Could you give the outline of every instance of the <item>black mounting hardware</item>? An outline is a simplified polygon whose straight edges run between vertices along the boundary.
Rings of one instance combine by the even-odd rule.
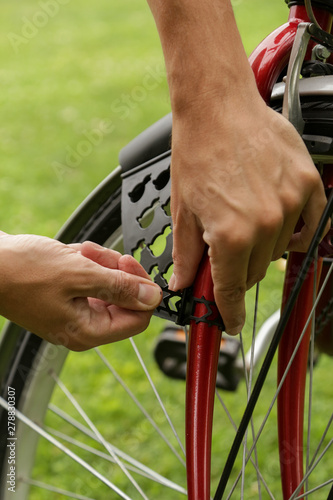
[[[163,298],[161,304],[156,310],[155,315],[181,325],[189,324],[192,319],[197,323],[204,322],[211,326],[215,325],[223,330],[224,326],[215,303],[207,300],[203,297],[194,297],[192,287],[181,292],[174,292],[168,289],[168,280],[173,262],[172,257],[172,222],[170,212],[170,172],[171,154],[169,150],[160,156],[123,174],[122,195],[122,227],[124,239],[124,251],[135,256],[147,272],[161,288],[163,292]],[[201,317],[195,316],[195,309],[197,304],[205,304],[206,311]]]
[[[312,37],[314,39],[318,42],[325,46],[331,51],[333,51],[333,35],[323,30],[319,27],[317,26],[313,23],[311,23],[308,28],[308,30]]]

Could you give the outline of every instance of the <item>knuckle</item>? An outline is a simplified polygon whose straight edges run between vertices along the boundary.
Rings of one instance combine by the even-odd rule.
[[[264,230],[265,232],[271,234],[269,233],[275,232],[277,228],[279,229],[283,224],[283,214],[281,209],[277,208],[273,209],[275,210],[269,210],[261,220],[261,230]]]
[[[310,167],[312,168],[305,169],[303,175],[303,182],[311,188],[318,187],[321,183],[321,179],[318,171],[315,167],[311,161]]]
[[[212,257],[220,252],[221,244],[230,252],[240,252],[246,249],[252,240],[252,236],[248,228],[244,227],[244,225],[231,225],[229,230],[229,225],[225,224],[225,225],[214,228],[214,232],[209,233],[205,233],[204,238],[206,242],[211,249]]]
[[[123,285],[124,280],[121,279],[119,273],[115,273],[113,277],[112,286],[111,284],[112,290],[112,299],[118,301],[124,292],[124,283]]]
[[[133,279],[131,280],[129,276],[125,273],[121,271],[114,272],[114,278],[111,285],[112,289],[112,297],[114,302],[119,302],[128,301],[138,294],[136,292],[136,287]]]
[[[318,193],[322,191],[322,181],[319,172],[318,172],[311,160],[307,166],[307,168],[303,161],[302,166],[302,170],[297,172],[297,184],[294,185],[294,188],[292,193],[296,200],[302,203],[311,193],[318,192]]]
[[[271,203],[268,207],[261,207],[260,214],[257,214],[257,227],[256,232],[258,236],[263,236],[269,237],[274,235],[280,230],[283,225],[284,220],[284,216],[283,211],[280,205]]]
[[[287,215],[298,214],[302,211],[304,203],[303,198],[303,194],[299,188],[296,191],[289,189],[284,190],[282,199],[284,212]]]

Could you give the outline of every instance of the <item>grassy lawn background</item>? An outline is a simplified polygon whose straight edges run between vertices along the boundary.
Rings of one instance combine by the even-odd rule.
[[[0,69],[1,101],[0,168],[0,227],[7,232],[33,232],[52,236],[81,200],[116,166],[119,149],[144,128],[169,111],[168,93],[163,73],[163,60],[155,25],[145,1],[124,0],[112,3],[102,0],[94,5],[85,0],[79,0],[58,6],[59,12],[48,19],[44,27],[37,28],[28,23],[42,23],[42,1],[13,2],[4,0],[1,7]],[[287,10],[282,0],[271,1],[268,7],[258,0],[243,2],[237,0],[235,9],[248,53],[264,35],[285,18]],[[105,128],[104,139],[87,154],[66,163],[69,151],[77,150],[86,133]],[[146,73],[157,74],[155,89],[148,90],[143,83]],[[120,100],[123,105],[128,102],[128,111],[120,107]],[[55,167],[56,163],[65,166],[64,171]],[[30,39],[25,35],[36,33]]]
[[[0,66],[0,229],[10,233],[35,233],[53,237],[71,213],[89,193],[117,164],[118,152],[130,140],[149,125],[170,111],[162,54],[153,20],[144,0],[100,1],[94,4],[85,0],[68,1],[65,6],[54,0],[58,11],[45,19],[42,0],[34,1],[3,0],[1,9]],[[73,373],[69,367],[66,373],[75,393],[83,392],[83,397],[90,406],[90,414],[95,417],[101,430],[112,431],[108,417],[103,422],[105,412],[115,415],[122,423],[126,441],[135,441],[142,451],[143,422],[138,432],[134,427],[135,411],[125,414],[119,406],[122,396],[109,398],[110,389],[114,397],[116,389],[100,375],[101,389],[96,386],[96,373],[91,367],[95,353],[72,354],[77,371]],[[266,34],[286,20],[287,10],[283,0],[264,2],[260,0],[234,0],[233,5],[246,49],[248,54]],[[73,473],[54,451],[50,462],[48,448],[42,448],[42,463],[35,476],[44,480],[46,474],[52,478],[55,474],[68,475],[68,485],[73,482]],[[171,383],[160,376],[172,413],[175,414],[184,393],[184,385]],[[124,352],[129,348],[119,345],[103,348],[124,371],[134,375],[136,386],[140,385],[136,378],[137,368],[128,362],[123,364]],[[158,458],[161,448],[148,436],[144,449],[154,452]],[[146,338],[160,327],[154,319],[152,328],[137,340],[143,347],[146,343]],[[40,494],[35,490],[32,500],[64,498],[56,495]],[[273,290],[267,293],[267,310],[275,306],[270,299]],[[106,499],[105,495],[92,489],[95,498]],[[268,464],[274,477],[279,475],[277,469]],[[175,416],[182,426],[183,413]],[[242,403],[246,399],[243,391],[238,395]],[[104,413],[98,412],[103,397]],[[147,88],[147,75],[154,84]],[[237,402],[234,396],[227,401],[233,405]],[[79,493],[85,494],[84,483]],[[218,445],[225,450],[225,442]],[[265,444],[270,446],[270,435]]]
[[[53,2],[53,10],[42,8],[43,1],[28,0],[24,2],[4,0],[1,7],[0,28],[0,228],[9,233],[34,233],[53,237],[74,209],[117,164],[119,150],[141,131],[170,110],[162,53],[153,19],[145,1],[124,0],[120,2],[101,0],[95,5],[85,0]],[[288,11],[282,0],[272,0],[268,2],[234,0],[234,8],[248,54],[266,34],[285,20]],[[147,75],[151,75],[148,89],[146,83]]]

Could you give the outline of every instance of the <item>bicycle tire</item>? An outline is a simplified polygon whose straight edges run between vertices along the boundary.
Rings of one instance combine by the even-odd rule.
[[[1,395],[5,397],[9,386],[14,386],[16,390],[16,406],[18,410],[23,409],[28,398],[32,398],[30,391],[35,387],[36,392],[34,396],[36,398],[37,389],[34,384],[40,384],[41,380],[38,376],[38,364],[45,364],[45,355],[57,358],[51,360],[60,370],[67,354],[62,348],[55,348],[42,341],[33,335],[10,323],[2,339],[0,350],[0,367]],[[118,169],[91,195],[88,201],[81,206],[59,234],[58,238],[65,243],[90,239],[101,244],[107,244],[111,234],[116,235],[115,240],[121,233],[121,185],[120,170]],[[329,137],[333,137],[333,104],[330,100],[324,101],[308,100],[306,107],[308,110],[306,134],[318,137],[318,120],[320,124],[320,112],[317,117],[317,110],[321,109],[324,103],[326,111],[330,116],[325,119],[325,134]],[[8,494],[6,488],[7,457],[5,436],[7,436],[7,415],[5,410],[0,408],[0,433],[2,437],[0,445],[0,464],[2,472],[2,479],[0,489],[0,500],[7,500]],[[45,408],[39,409],[38,420],[43,419],[43,415],[46,410],[48,399],[54,387],[50,384],[46,389]],[[27,500],[29,485],[21,486],[19,499]],[[37,442],[33,444],[24,445],[32,448],[36,446]],[[29,466],[25,471],[30,474]],[[312,149],[316,146],[312,140]],[[30,458],[35,455],[32,450]],[[323,134],[322,128],[319,135]]]

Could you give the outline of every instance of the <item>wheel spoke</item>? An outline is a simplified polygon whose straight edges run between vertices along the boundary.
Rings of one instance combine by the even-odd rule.
[[[260,287],[258,282],[256,287],[256,291],[253,322],[251,347],[250,354],[250,367],[249,372],[247,375],[246,359],[243,347],[242,348],[242,355],[244,367],[247,392],[247,403],[249,400],[252,388],[252,384],[254,365],[254,356],[256,339],[257,325],[257,317],[259,297],[259,291]],[[244,499],[245,476],[246,458],[248,434],[248,429],[247,429],[244,440],[243,449],[242,483],[241,486],[241,498]],[[259,499],[261,496],[261,488],[260,479],[258,471],[259,470],[257,448],[255,447],[254,451],[254,455],[255,469],[257,473],[257,479]],[[251,417],[251,425],[252,439],[255,440],[255,433],[254,426],[253,417]]]
[[[291,497],[290,500],[295,500],[296,497],[295,497],[306,482],[308,478],[323,457],[327,452],[333,443],[333,438],[332,438],[317,459],[312,465],[310,469],[309,469],[304,477]]]
[[[241,351],[243,363],[242,362],[244,374],[247,388],[248,397],[251,391],[253,372],[255,365],[255,355],[256,347],[255,343],[257,324],[257,316],[259,293],[259,285],[258,283],[256,293],[255,306],[253,330],[253,340],[251,344],[251,350],[248,363],[245,355],[243,343],[242,334],[240,335]],[[254,460],[251,454],[250,460],[257,474],[259,496],[261,493],[260,480],[264,486],[269,497],[274,500],[273,495],[260,471],[258,464],[257,454]],[[232,417],[225,403],[216,388],[216,395],[236,434],[237,431],[237,426]],[[244,439],[243,446],[244,444],[243,465],[242,470],[239,477],[245,478],[245,469],[246,465],[245,461],[246,453],[248,453],[247,441]],[[238,483],[235,483],[227,498],[227,500],[231,497]],[[253,439],[255,439],[254,428],[252,424],[252,429]],[[242,485],[242,495],[244,495],[244,485]]]
[[[216,389],[216,395],[221,405],[227,416],[227,417],[235,432],[236,434],[237,430],[237,426],[232,417],[225,403],[220,395]],[[256,464],[251,455],[250,458],[251,462],[257,473],[268,494],[272,500],[274,500],[273,494],[271,492],[265,480]],[[233,487],[229,493],[229,494],[226,500],[230,499],[237,485],[238,481],[241,476],[240,472],[237,482],[235,482]],[[245,452],[249,453],[248,448]]]
[[[126,468],[131,471],[144,477],[167,487],[175,491],[177,491],[186,495],[186,490],[179,485],[171,481],[149,468],[125,454],[118,449],[112,446],[116,454],[120,456],[123,459],[136,465],[127,465]],[[46,427],[45,430],[51,434],[94,455],[115,464],[115,460],[109,455],[96,449],[54,429]]]
[[[132,457],[122,451],[113,445],[109,443],[108,444],[120,458],[132,465],[132,468],[128,467],[129,469],[153,480],[164,483],[168,485],[173,489],[182,493],[186,494],[186,489],[170,481]],[[82,433],[97,442],[99,442],[98,438],[95,435],[90,429],[79,422],[69,415],[53,405],[49,405],[49,409],[65,421],[74,427]],[[109,460],[113,460],[111,456],[105,454],[105,458],[107,456]],[[66,437],[66,441],[70,439]]]
[[[125,500],[132,500],[116,486],[85,461],[73,452],[35,423],[33,422],[17,409],[15,413],[17,418],[31,429],[51,443],[93,475],[117,494],[117,495]],[[8,405],[6,401],[0,396],[0,404],[4,409],[8,410]]]
[[[171,443],[170,441],[164,434],[136,397],[110,363],[98,348],[95,348],[94,350],[108,369],[112,374],[127,393],[135,404],[158,433],[163,440],[172,451],[177,458],[182,464],[185,468],[185,462]]]
[[[309,380],[308,403],[308,416],[307,439],[306,466],[306,471],[309,471],[310,453],[311,429],[312,408],[313,394],[313,377],[314,355],[314,350],[315,328],[315,318],[313,315],[312,319],[311,332],[309,355]],[[318,270],[317,262],[318,256],[318,250],[317,248],[316,256],[314,264],[314,272],[313,295],[313,302],[317,301],[316,300],[316,295],[317,291],[316,289]],[[308,482],[306,482],[306,488],[308,491]]]
[[[140,495],[144,499],[150,498],[151,491],[159,491],[160,485],[161,485],[163,489],[169,488],[169,495],[176,498],[176,493],[182,495],[187,496],[187,492],[185,488],[179,485],[165,477],[157,471],[160,471],[158,462],[161,460],[161,466],[166,469],[165,476],[169,476],[176,481],[175,477],[178,472],[182,473],[182,467],[179,467],[179,461],[182,465],[185,465],[184,457],[185,455],[184,447],[180,437],[176,430],[171,418],[170,418],[173,414],[170,415],[167,410],[168,406],[164,402],[162,398],[162,389],[160,393],[153,380],[151,375],[148,370],[149,364],[144,361],[148,359],[144,350],[140,353],[137,346],[140,341],[130,339],[131,348],[134,352],[129,352],[133,359],[135,353],[137,358],[135,361],[137,364],[137,368],[135,372],[135,376],[141,377],[139,380],[140,385],[143,378],[140,367],[138,370],[138,362],[140,363],[147,380],[144,381],[147,387],[149,385],[147,393],[152,398],[156,409],[157,405],[155,397],[160,408],[157,408],[156,417],[154,410],[151,410],[151,407],[147,405],[145,396],[137,396],[135,392],[130,389],[131,385],[126,383],[122,374],[121,367],[118,372],[115,368],[117,362],[111,363],[104,354],[106,351],[96,348],[95,352],[104,366],[102,367],[103,373],[99,382],[101,385],[98,389],[98,391],[104,382],[104,374],[108,371],[107,376],[115,378],[111,382],[113,385],[114,380],[118,382],[120,394],[120,403],[118,406],[117,393],[117,389],[115,389],[111,397],[115,400],[111,402],[109,398],[106,404],[110,403],[110,409],[112,406],[112,411],[118,412],[123,411],[122,405],[126,411],[130,414],[130,409],[126,408],[126,404],[128,401],[130,405],[135,404],[134,413],[131,417],[131,423],[135,418],[136,413],[139,417],[138,421],[140,425],[136,426],[137,422],[134,422],[133,427],[133,434],[130,428],[133,425],[126,426],[125,430],[126,434],[125,439],[128,443],[133,444],[136,449],[134,453],[139,452],[139,455],[144,446],[147,448],[142,451],[145,456],[147,451],[151,457],[158,455],[157,459],[153,458],[152,459],[155,463],[153,462],[152,468],[145,465],[138,460],[128,455],[112,444],[107,440],[95,426],[89,417],[90,411],[86,410],[85,405],[80,403],[83,399],[77,401],[73,395],[77,392],[73,390],[73,394],[68,389],[73,380],[67,383],[68,377],[73,374],[73,379],[74,385],[76,381],[74,377],[75,372],[70,365],[68,372],[66,368],[63,374],[64,378],[60,380],[58,377],[64,359],[62,359],[62,363],[60,363],[60,358],[57,358],[54,364],[52,356],[48,357],[50,353],[45,347],[45,343],[42,343],[41,347],[38,346],[36,358],[32,358],[33,363],[32,368],[29,367],[30,372],[28,373],[29,377],[34,382],[28,382],[23,385],[23,395],[19,401],[18,409],[20,407],[21,412],[17,410],[16,414],[18,422],[18,428],[20,433],[24,433],[27,432],[26,439],[29,444],[31,436],[36,436],[35,441],[31,440],[33,445],[31,447],[32,450],[36,447],[38,435],[44,438],[43,439],[48,441],[48,445],[51,449],[51,445],[55,446],[63,452],[63,457],[61,456],[59,460],[63,459],[67,461],[67,457],[76,463],[83,467],[83,475],[87,471],[100,481],[101,489],[107,488],[111,491],[110,495],[113,497],[120,497],[125,499],[129,498],[130,493],[127,491],[126,486],[123,486],[124,491],[121,491],[121,487],[116,486],[109,480],[108,475],[105,471],[114,467],[109,464],[117,464],[120,468],[122,472],[126,477],[127,483],[130,482],[130,489],[136,488],[136,492],[134,492],[135,498]],[[252,397],[256,391],[257,381],[255,381],[255,367],[259,364],[258,360],[268,347],[270,336],[274,336],[273,344],[278,336],[274,335],[274,330],[273,326],[267,326],[264,330],[262,326],[257,333],[257,312],[259,317],[261,314],[261,309],[258,310],[259,288],[257,286],[256,294],[253,326],[252,335],[252,341],[251,348],[248,349],[247,344],[251,342],[250,335],[247,339],[243,331],[244,339],[244,345],[241,334],[241,356],[243,359],[243,376],[245,380],[246,387],[242,386],[241,391],[246,390],[247,392],[245,397],[238,397],[240,395],[233,395],[236,400],[237,397],[241,400],[241,404],[239,406],[235,403],[236,411],[243,411],[240,407],[246,405],[245,414],[246,418],[242,418],[239,429],[236,424],[241,413],[231,416],[229,409],[234,405],[235,400],[234,400],[229,404],[228,396],[221,395],[219,391],[216,388],[216,398],[220,403],[227,417],[222,414],[222,427],[225,421],[227,423],[224,430],[227,434],[230,428],[229,423],[226,421],[228,418],[238,440],[241,433],[243,437],[240,438],[240,445],[242,448],[242,456],[238,457],[238,459],[241,464],[239,466],[240,470],[235,471],[238,475],[235,482],[234,478],[228,480],[228,487],[231,488],[226,495],[228,499],[236,497],[236,495],[240,490],[240,498],[246,498],[250,496],[248,486],[249,481],[252,487],[256,489],[255,496],[261,498],[261,497],[274,499],[273,492],[277,499],[281,497],[275,491],[275,480],[274,476],[275,472],[274,470],[271,478],[268,473],[267,475],[266,471],[268,463],[263,463],[259,460],[260,456],[259,452],[262,447],[264,439],[261,439],[259,447],[259,440],[263,433],[264,428],[271,414],[277,398],[283,384],[292,364],[307,328],[311,320],[312,324],[312,331],[309,355],[310,373],[307,400],[308,398],[309,408],[307,418],[307,438],[308,440],[306,446],[307,448],[304,454],[306,462],[306,469],[304,475],[301,476],[301,479],[298,479],[294,488],[297,487],[292,496],[288,495],[289,500],[297,500],[302,498],[306,498],[312,494],[316,497],[316,492],[326,487],[329,491],[331,487],[331,492],[329,498],[333,500],[333,487],[329,486],[333,484],[333,479],[326,480],[328,476],[318,479],[317,477],[317,483],[322,480],[322,484],[316,486],[311,477],[312,473],[314,477],[323,471],[319,471],[319,469],[323,469],[325,473],[325,468],[326,464],[323,458],[325,454],[331,452],[333,441],[331,438],[331,434],[329,431],[331,428],[333,420],[333,414],[331,415],[325,430],[321,435],[321,437],[314,437],[317,430],[317,423],[316,419],[322,415],[316,415],[315,397],[316,395],[315,377],[316,373],[312,371],[316,365],[314,342],[317,342],[317,338],[315,338],[315,333],[318,334],[318,328],[322,333],[324,338],[327,329],[330,325],[330,321],[332,321],[332,316],[329,307],[331,306],[332,300],[328,299],[322,307],[321,302],[318,307],[319,300],[327,283],[331,285],[332,281],[328,282],[332,278],[333,264],[330,266],[326,266],[325,271],[327,274],[323,276],[325,277],[324,282],[314,302],[314,304],[310,314],[306,321],[306,324],[300,336],[297,344],[293,350],[292,356],[287,361],[287,368],[283,377],[280,381],[277,389],[274,388],[269,394],[276,393],[272,396],[269,396],[266,402],[270,405],[267,412],[264,416],[261,424],[255,425],[257,416],[255,413],[252,417],[252,413],[248,419],[249,412],[247,413],[248,408],[252,405],[251,401]],[[46,484],[49,479],[44,479],[45,483],[31,478],[30,475],[32,469],[27,465],[26,468],[22,470],[22,476],[26,475],[26,477],[19,478],[18,482],[23,481],[21,482],[36,488],[43,489],[50,492],[50,499],[53,493],[55,495],[63,495],[68,498],[72,498],[80,500],[95,500],[88,495],[93,495],[95,494],[87,490],[82,490],[81,494],[75,492],[76,491],[73,485],[71,485],[64,473],[63,479],[59,476],[55,476],[54,481],[57,486],[54,486],[50,484]],[[62,390],[63,394],[61,394],[62,402],[65,399],[64,394],[77,410],[78,414],[70,409],[70,410],[75,416],[75,418],[68,414],[64,411],[49,403],[54,386],[53,381],[57,384],[58,388]],[[123,251],[122,238],[122,230],[120,225],[114,232],[107,235],[103,234],[104,240],[100,239],[103,245],[109,244],[109,246],[113,248],[117,247],[117,249]],[[145,417],[148,429],[147,436],[148,439],[148,431],[156,440],[157,451],[154,449],[153,442],[150,450],[149,445],[143,445],[143,438],[147,438],[141,432],[145,433],[146,425],[144,422],[141,430],[142,415]],[[44,422],[45,412],[48,406],[49,411],[54,413],[57,417],[51,415],[51,421],[55,420],[56,424],[52,424],[53,428],[47,426],[41,427],[34,422]],[[181,357],[177,358],[172,351],[172,349],[170,350],[171,354],[170,359],[166,360],[169,362],[183,362],[185,349],[183,344],[181,344]],[[106,410],[103,404],[103,391],[98,392],[98,404],[102,413]],[[240,364],[238,364],[239,358],[232,366],[232,351],[230,351],[230,370],[239,370]],[[17,450],[18,453],[23,454],[19,456],[20,463],[23,463],[24,458],[29,457],[29,453],[25,451]],[[220,348],[220,361],[224,362],[222,349],[219,341],[216,346],[216,353],[218,353]],[[269,318],[270,323],[273,325],[277,323],[276,316],[279,314],[277,313]],[[0,406],[8,409],[8,405],[4,399],[0,399]],[[42,457],[45,452],[43,443],[40,449],[38,446],[38,453]],[[319,309],[319,321],[317,317],[317,323],[315,324],[314,316],[316,309]],[[63,425],[69,428],[69,434],[64,434],[61,430]],[[185,326],[185,340],[183,339],[184,343],[188,344],[188,336],[187,329]],[[31,457],[31,464],[35,460],[34,451],[31,451],[30,455]],[[169,452],[169,456],[164,462],[164,451]],[[50,359],[50,366],[48,365],[46,370],[43,364]],[[100,215],[105,215],[104,212],[105,207],[100,207]],[[28,486],[20,485],[20,486],[24,491],[28,492]],[[229,361],[229,352],[226,352],[226,365]],[[20,355],[14,360],[19,364],[21,360]],[[38,400],[40,387],[42,392],[43,396]],[[243,421],[247,420],[246,429],[244,432]],[[265,394],[262,395],[259,388],[260,397],[264,401]],[[159,418],[163,420],[163,414],[164,416],[166,422],[162,421],[159,426]],[[55,401],[59,395],[57,390],[54,397]],[[91,403],[96,407],[96,401],[91,399]],[[39,404],[36,405],[36,401],[41,403],[40,405],[41,409],[36,408]],[[29,497],[28,493],[25,493],[24,500],[25,500]],[[122,432],[119,432],[117,439],[122,437]],[[176,309],[176,308],[172,302],[170,304],[171,308]],[[96,383],[96,389],[97,391],[97,379],[94,378],[93,382]],[[86,393],[90,395],[89,388],[87,384],[87,389]],[[171,455],[170,465],[166,462]],[[95,460],[98,465],[94,466],[88,465],[91,463],[95,464]],[[172,469],[172,461],[174,462],[176,468]],[[278,454],[276,451],[276,464],[278,461]],[[85,420],[82,424],[79,415]],[[247,466],[250,459],[253,469],[250,464],[248,468]],[[49,379],[49,374],[52,373],[52,380]],[[123,482],[125,478],[121,477],[119,481]],[[179,382],[180,389],[182,392],[182,384]],[[125,348],[126,354],[127,356],[127,351],[129,344]],[[314,410],[312,415],[312,404],[314,404]],[[163,447],[163,454],[160,450],[160,446]],[[199,455],[202,447],[204,446],[199,446]],[[142,461],[146,461],[146,458],[142,456]],[[323,415],[327,408],[323,408]],[[309,448],[316,448],[314,452]],[[223,448],[223,452],[227,451],[227,448]],[[114,237],[117,230],[117,239]],[[164,391],[164,382],[161,387]],[[119,426],[120,424],[120,428],[122,424],[121,417]],[[229,432],[232,438],[233,431]],[[67,491],[73,488],[74,492]],[[164,444],[164,442],[168,446],[167,450]],[[39,467],[41,463],[37,462],[37,466]],[[120,203],[119,201],[118,206],[120,212]],[[152,273],[157,273],[155,268]],[[97,362],[97,357],[92,360]],[[262,365],[265,366],[266,358]],[[269,389],[268,384],[264,389]],[[221,423],[217,422],[216,428]],[[314,274],[320,274],[316,270]],[[261,335],[262,329],[264,333],[262,337]],[[214,381],[212,387],[214,393]],[[125,397],[123,391],[125,391],[127,395]],[[65,401],[64,407],[66,407],[67,401]],[[53,483],[53,477],[49,482]],[[123,405],[122,396],[124,397],[124,403]],[[283,318],[281,322],[282,324],[285,320]],[[59,403],[61,409],[63,404]],[[172,436],[170,432],[168,425],[172,432]],[[157,431],[159,437],[155,436]],[[64,482],[60,484],[59,479]],[[42,375],[35,375],[39,372]],[[252,300],[252,296],[250,294],[250,300]],[[31,354],[27,352],[26,354],[31,356]],[[94,358],[95,354],[90,354]],[[113,442],[113,437],[109,440]],[[209,478],[209,473],[205,475]],[[158,496],[153,494],[152,494],[152,497]],[[206,342],[207,336],[204,341],[204,344]],[[321,366],[317,367],[320,371]],[[132,367],[128,370],[125,371],[131,371]],[[118,443],[115,439],[115,444],[119,444]],[[200,427],[198,433],[200,436]],[[212,450],[215,451],[215,445]],[[311,305],[306,308],[310,309]],[[278,329],[280,328],[281,324],[279,324]],[[202,377],[203,380],[205,381],[205,377]],[[69,425],[64,424],[66,421]],[[27,431],[23,430],[28,427]],[[181,479],[178,481],[182,484]],[[25,345],[23,349],[27,349]],[[12,351],[15,355],[16,351]],[[71,363],[71,359],[67,362]],[[229,369],[229,365],[227,365],[227,369]],[[65,380],[64,384],[61,380]],[[200,397],[199,404],[202,399]],[[260,430],[256,430],[258,426]],[[81,431],[81,435],[77,436]],[[78,455],[82,455],[83,459]],[[152,490],[148,490],[151,486]],[[102,490],[99,494],[103,494]],[[326,490],[321,492],[324,494]],[[317,281],[315,276],[314,281]],[[90,360],[89,355],[88,353],[88,359]],[[176,386],[176,381],[173,385]],[[180,448],[177,447],[177,442]],[[331,475],[329,470],[328,475]],[[37,477],[36,474],[32,477]],[[303,494],[303,489],[306,490]],[[304,273],[302,270],[300,274]],[[164,498],[163,494],[160,496]],[[173,346],[172,342],[169,343]],[[123,354],[124,350],[120,353]],[[113,477],[112,480],[116,481]],[[105,243],[106,240],[109,243]],[[268,350],[271,350],[270,346]],[[126,397],[130,397],[130,400]],[[196,414],[193,411],[192,414]],[[140,435],[136,433],[140,432]],[[311,443],[309,442],[311,437]],[[104,449],[100,446],[104,446]],[[98,472],[102,470],[102,473]],[[118,475],[121,475],[120,471]],[[215,498],[221,498],[216,496]],[[260,379],[261,374],[259,374]],[[299,280],[298,276],[297,280]],[[264,283],[263,287],[265,287]],[[248,308],[247,311],[249,313]],[[166,356],[168,356],[167,352]],[[58,354],[54,357],[58,356]],[[309,284],[308,289],[309,291]],[[309,334],[309,327],[308,332]]]
[[[308,491],[307,491],[303,494],[293,499],[296,500],[304,499],[304,497],[310,494],[314,493],[319,490],[326,486],[327,486],[333,483],[333,479],[330,479],[324,483]],[[331,499],[330,495],[327,499],[327,500],[331,500]]]
[[[257,284],[255,301],[254,314],[252,333],[252,339],[250,352],[250,356],[248,358],[248,362],[244,351],[242,334],[240,334],[241,350],[244,374],[247,392],[247,400],[249,400],[252,385],[253,373],[255,362],[256,338],[258,302],[259,298],[259,284]],[[245,477],[245,468],[248,462],[246,459],[246,454],[249,453],[247,443],[248,429],[243,440],[243,459],[242,468],[237,479],[228,495],[227,500],[230,499],[235,489],[240,478],[242,478],[241,485],[241,498],[244,499]],[[259,498],[261,498],[261,481],[264,486],[269,497],[273,500],[275,499],[260,471],[258,461],[257,449],[254,445],[254,460],[251,453],[250,460],[256,472],[257,476],[258,492]],[[227,409],[220,398],[221,402],[236,432],[237,432],[237,427]],[[253,421],[251,417],[251,428],[253,441],[255,441],[255,433]]]
[[[282,387],[284,381],[300,346],[303,338],[305,334],[307,328],[314,315],[317,306],[323,292],[328,282],[330,276],[333,270],[333,262],[332,262],[326,276],[321,288],[317,296],[314,304],[310,313],[307,321],[300,335],[299,339],[297,343],[287,366],[284,374],[273,397],[266,414],[257,433],[256,437],[247,455],[245,463],[247,464],[250,459],[258,441],[267,422],[269,416],[277,399],[277,397]],[[242,469],[237,476],[237,477],[232,488],[232,492],[235,489],[242,475]]]
[[[161,408],[180,447],[185,457],[185,449],[176,430],[166,409],[161,397],[158,392],[156,387],[150,375],[148,370],[138,349],[135,343],[133,338],[130,338],[130,341],[137,357],[142,367],[152,389]]]
[[[66,396],[86,422],[97,438],[100,442],[110,454],[120,468],[124,473],[135,488],[142,497],[146,500],[148,500],[145,494],[126,468],[113,449],[98,430],[80,405],[74,397],[68,390],[65,385],[54,372],[51,374],[55,381],[58,386]]]
[[[317,456],[328,431],[333,421],[333,412],[324,431],[321,438],[316,450],[309,465],[309,469],[313,464]]]
[[[63,495],[69,498],[72,498],[78,500],[95,500],[90,497],[85,496],[74,493],[63,489],[52,486],[42,482],[31,479],[24,479],[23,482],[32,486],[48,491]]]

